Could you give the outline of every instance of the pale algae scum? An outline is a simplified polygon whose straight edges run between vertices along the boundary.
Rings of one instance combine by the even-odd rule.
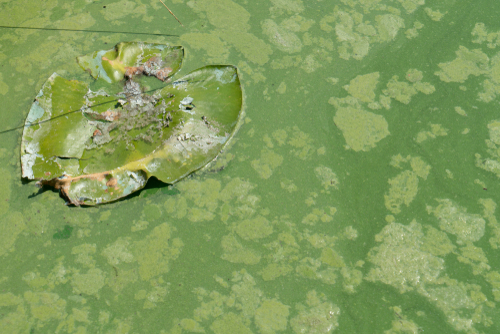
[[[170,187],[154,183],[124,200],[88,208],[64,206],[56,193],[21,183],[21,163],[26,177],[42,174],[40,155],[48,152],[43,140],[21,143],[21,131],[1,132],[0,243],[0,333],[213,333],[217,334],[332,333],[455,333],[500,334],[500,186],[500,117],[497,110],[500,97],[500,8],[491,2],[420,0],[353,0],[331,1],[275,0],[264,2],[237,0],[179,0],[163,1],[184,25],[179,24],[159,1],[111,0],[107,2],[39,0],[22,2],[7,0],[0,3],[1,26],[47,28],[41,29],[0,28],[0,98],[2,131],[43,119],[47,113],[67,112],[70,92],[82,92],[82,103],[108,99],[104,91],[125,73],[108,53],[118,42],[127,41],[184,47],[185,57],[177,79],[207,65],[215,84],[213,89],[196,79],[202,92],[209,92],[221,108],[235,97],[220,90],[235,78],[216,66],[234,64],[244,89],[244,112],[235,126],[240,128],[212,163]],[[69,139],[91,134],[96,147],[108,144],[113,132],[104,120],[115,120],[117,107],[86,114],[94,122],[103,121],[98,132],[83,127]],[[207,113],[172,137],[172,147],[188,153],[198,141],[191,134],[216,125]],[[137,138],[138,150],[124,150],[109,148],[101,161],[120,163],[145,151],[154,135],[129,131],[120,144]],[[164,160],[157,157],[140,169],[130,168],[106,184],[114,189],[122,177],[130,181],[128,191],[140,186],[150,173],[161,173]],[[187,91],[170,103],[186,120],[213,101]],[[101,80],[86,88],[92,82],[75,61],[76,57],[95,53],[98,59],[107,58],[114,63],[89,62]],[[73,79],[49,100],[37,95],[55,70],[60,75],[52,80]],[[51,148],[65,149],[75,156],[84,148],[53,141]],[[98,172],[99,165],[82,155],[81,165],[90,173]],[[56,162],[72,173],[78,168],[69,156]],[[155,89],[154,78],[146,78],[143,89]],[[155,64],[154,58],[146,71],[162,76]],[[102,187],[82,187],[90,197]],[[184,90],[187,83],[178,81],[175,89]],[[162,122],[176,123],[165,114]],[[127,89],[141,92],[132,82]]]

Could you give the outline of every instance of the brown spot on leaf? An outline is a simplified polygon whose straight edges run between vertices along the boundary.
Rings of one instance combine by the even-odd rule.
[[[139,66],[137,67],[125,67],[126,70],[125,75],[127,78],[131,78],[135,75],[137,75],[142,74],[144,70],[144,66]]]
[[[115,187],[117,184],[117,179],[112,177],[112,178],[109,179],[106,184],[107,187]]]
[[[155,57],[151,57],[148,61],[145,62],[145,66],[148,67],[158,66],[161,62],[161,58],[157,56],[153,56]]]
[[[169,76],[172,71],[173,70],[169,67],[165,67],[157,71],[156,76],[159,80],[165,81]]]
[[[111,122],[121,117],[120,113],[114,110],[108,110],[105,112],[100,114],[104,117],[105,121],[106,120]]]

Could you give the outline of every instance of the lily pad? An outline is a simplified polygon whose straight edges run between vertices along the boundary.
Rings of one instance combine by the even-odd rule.
[[[144,187],[148,179],[153,176],[166,183],[173,183],[204,166],[216,157],[233,134],[241,114],[242,102],[242,92],[236,67],[225,65],[206,66],[174,81],[163,77],[163,73],[173,74],[181,67],[183,51],[182,47],[139,43],[119,43],[114,50],[100,51],[78,58],[79,64],[91,73],[94,78],[106,81],[98,90],[92,91],[86,83],[65,79],[55,73],[45,83],[37,96],[28,114],[22,140],[21,153],[22,177],[32,180],[39,180],[39,184],[56,187],[73,205],[92,205],[114,201]],[[146,94],[137,79],[141,75],[154,76],[167,83],[160,89]],[[122,80],[123,84],[121,92],[113,94],[111,83]]]

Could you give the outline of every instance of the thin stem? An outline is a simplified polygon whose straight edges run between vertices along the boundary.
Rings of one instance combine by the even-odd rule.
[[[159,0],[165,7],[170,13],[170,14],[174,16],[174,17],[181,25],[182,27],[183,25],[180,21],[175,15],[166,5],[162,0]]]

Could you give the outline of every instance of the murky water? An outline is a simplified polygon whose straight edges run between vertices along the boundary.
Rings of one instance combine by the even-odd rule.
[[[245,121],[229,146],[210,167],[168,188],[154,182],[140,193],[121,201],[93,208],[67,207],[56,192],[21,181],[20,154],[21,129],[1,133],[0,244],[0,327],[3,333],[381,333],[499,333],[500,310],[500,224],[497,220],[500,167],[500,118],[498,111],[500,88],[500,46],[499,9],[487,4],[450,0],[365,0],[319,1],[173,0],[165,2],[185,26],[181,26],[159,1],[3,1],[0,5],[0,23],[5,26],[47,28],[52,30],[0,28],[0,131],[22,126],[37,92],[54,71],[67,79],[92,80],[76,63],[75,57],[111,47],[121,41],[143,41],[185,46],[186,56],[180,76],[209,63],[238,65],[245,96]]]

